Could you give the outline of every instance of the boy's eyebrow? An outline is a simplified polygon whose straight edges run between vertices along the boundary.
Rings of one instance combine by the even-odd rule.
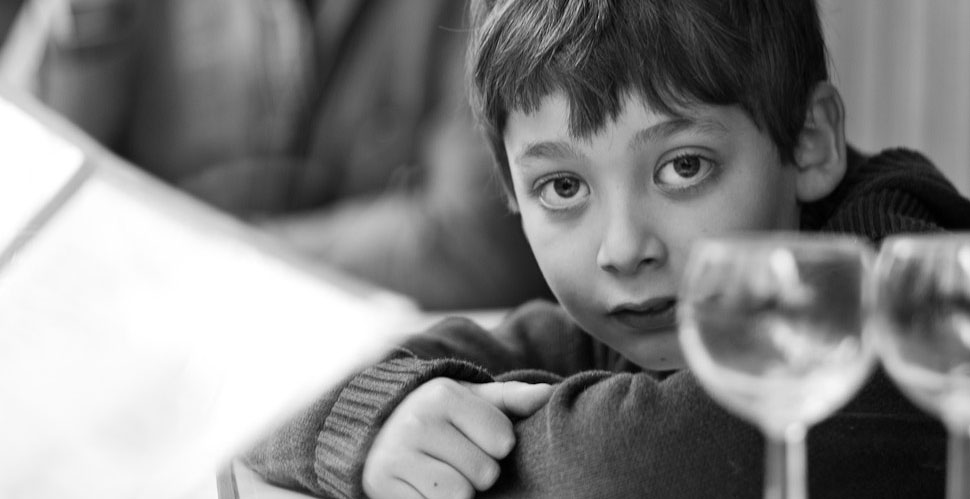
[[[520,161],[526,159],[541,159],[564,160],[576,160],[586,158],[583,154],[567,142],[557,141],[542,141],[530,143],[526,146],[523,152],[516,158]]]
[[[728,133],[728,128],[718,121],[710,118],[698,118],[676,117],[651,126],[636,133],[628,146],[632,150],[638,149],[644,145],[689,129],[722,135]],[[541,141],[528,144],[523,151],[517,158],[519,162],[526,159],[577,160],[585,159],[585,155],[567,142],[559,141]]]
[[[653,142],[690,129],[694,129],[699,132],[710,133],[721,135],[727,134],[729,129],[717,120],[707,118],[700,118],[676,117],[651,126],[636,133],[628,146],[632,150],[638,149],[648,143]]]

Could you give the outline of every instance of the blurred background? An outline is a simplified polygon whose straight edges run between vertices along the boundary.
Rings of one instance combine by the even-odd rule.
[[[6,31],[3,54],[4,78],[32,93],[118,155],[168,183],[269,232],[298,252],[413,298],[425,310],[501,309],[548,293],[515,218],[509,213],[491,171],[489,153],[471,123],[463,88],[465,2],[451,0],[1,0]]]
[[[850,142],[869,152],[892,146],[905,146],[923,152],[940,168],[964,195],[970,194],[970,49],[970,2],[962,0],[819,0],[833,69],[833,78],[843,94],[847,111],[847,135]]]
[[[269,232],[303,254],[412,297],[426,310],[504,308],[536,296],[549,296],[514,218],[506,210],[489,166],[490,157],[468,118],[462,78],[466,2],[451,0],[0,0],[0,19],[5,77],[32,93],[118,155],[168,183]],[[819,0],[830,49],[834,78],[846,99],[849,142],[870,153],[891,146],[912,147],[928,155],[965,195],[970,193],[970,50],[970,3],[962,0]]]

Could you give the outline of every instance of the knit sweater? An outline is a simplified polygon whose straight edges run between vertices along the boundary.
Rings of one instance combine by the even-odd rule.
[[[558,305],[533,301],[514,311],[492,332],[462,318],[451,318],[409,340],[385,360],[354,375],[256,445],[245,457],[246,463],[270,481],[326,497],[363,498],[361,475],[366,454],[383,421],[410,391],[431,378],[442,376],[473,382],[517,380],[555,382],[552,398],[534,415],[514,422],[518,445],[502,463],[502,473],[496,485],[478,497],[618,498],[635,497],[711,498],[758,497],[763,493],[763,438],[756,428],[728,413],[708,397],[688,369],[672,373],[645,372],[580,329]],[[940,424],[910,404],[879,369],[857,396],[836,414],[809,431],[809,495],[814,498],[943,497],[946,434]],[[802,208],[802,230],[861,234],[876,243],[891,233],[970,229],[970,204],[919,154],[897,148],[869,158],[850,150],[849,172],[833,195]]]

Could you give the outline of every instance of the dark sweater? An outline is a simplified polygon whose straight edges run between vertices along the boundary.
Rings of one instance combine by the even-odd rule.
[[[763,439],[759,432],[713,403],[687,370],[667,375],[643,371],[578,328],[560,307],[537,301],[517,309],[493,332],[462,318],[449,319],[409,341],[386,360],[353,376],[258,444],[246,455],[246,463],[270,481],[328,497],[361,498],[361,472],[368,449],[380,426],[402,398],[418,385],[438,375],[473,382],[496,380],[548,381],[556,383],[551,400],[533,416],[515,422],[518,445],[503,463],[499,483],[478,497],[621,498],[693,498],[760,497],[763,493]],[[809,495],[817,498],[943,497],[946,436],[940,424],[911,405],[879,370],[848,406],[809,431]],[[849,173],[836,192],[824,200],[803,207],[802,230],[855,233],[877,242],[891,233],[970,229],[970,206],[924,157],[906,150],[890,150],[868,159],[851,150]]]

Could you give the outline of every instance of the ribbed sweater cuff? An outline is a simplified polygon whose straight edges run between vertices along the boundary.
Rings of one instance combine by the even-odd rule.
[[[385,420],[402,399],[423,383],[435,377],[446,377],[461,381],[480,383],[492,381],[491,376],[479,367],[466,362],[446,359],[422,360],[411,357],[388,360],[366,370],[354,378],[340,393],[318,437],[314,465],[319,486],[330,496],[343,499],[356,499],[364,497],[361,478],[364,462],[373,440]]]

